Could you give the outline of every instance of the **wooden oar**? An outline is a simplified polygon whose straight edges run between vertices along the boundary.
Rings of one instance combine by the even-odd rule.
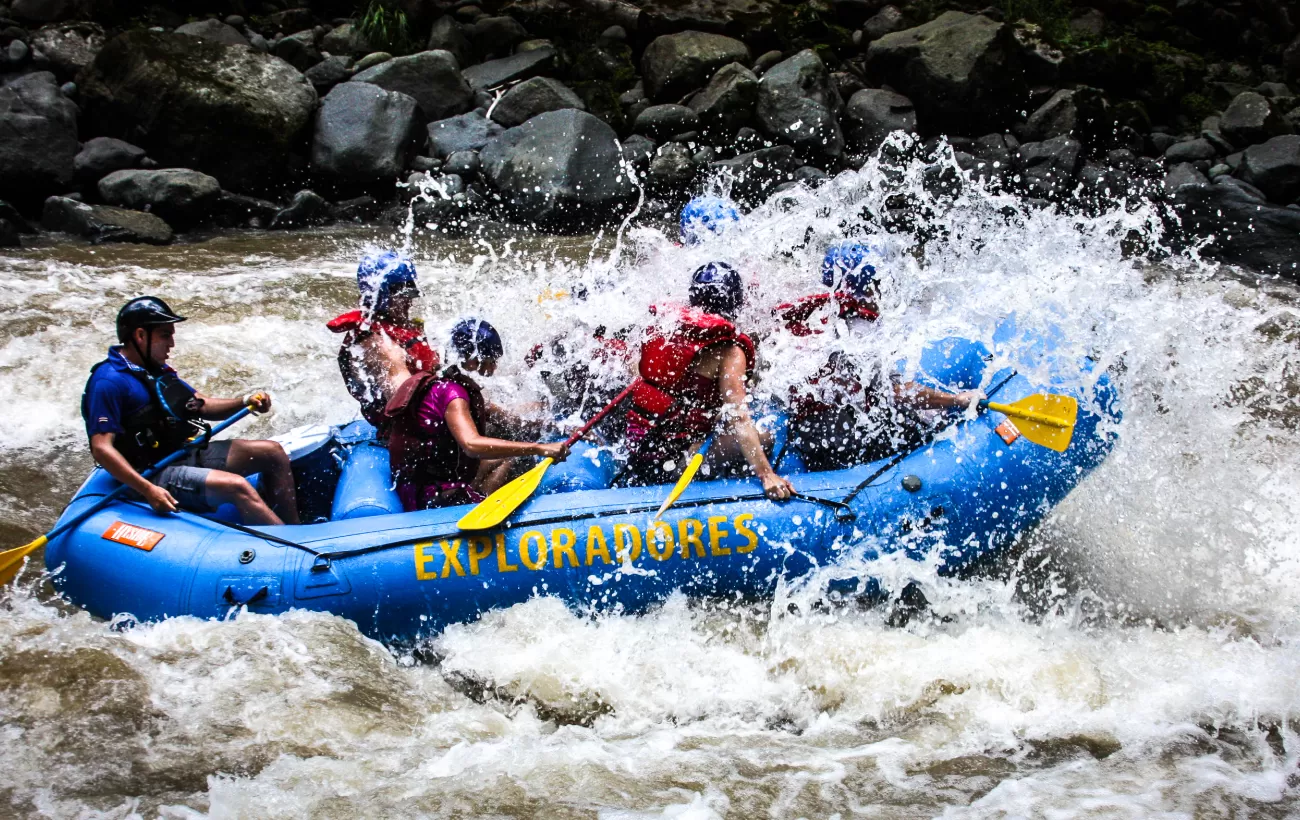
[[[1032,442],[1063,453],[1070,444],[1077,418],[1077,401],[1072,397],[1055,394],[1035,394],[1010,404],[981,401],[980,406],[1003,414],[1018,420],[1015,427],[1023,437]]]
[[[118,498],[129,489],[127,485],[121,485],[85,510],[68,521],[24,546],[0,552],[0,586],[6,585],[15,578],[22,567],[24,558],[70,528],[78,525],[90,516]],[[204,434],[188,442],[184,447],[169,455],[141,473],[142,477],[149,478],[180,459],[190,451],[245,417],[251,412],[251,408],[246,406]]]
[[[553,459],[545,458],[537,466],[495,491],[459,520],[458,529],[472,531],[489,529],[498,525],[528,499],[536,490],[546,472],[553,463]],[[568,438],[565,442],[566,447],[571,447],[622,402],[638,384],[639,379],[626,388],[591,419]]]
[[[682,494],[689,485],[702,465],[705,456],[714,439],[711,433],[704,441],[701,447],[690,459],[685,469],[668,496],[654,516],[653,520],[658,520],[675,502]]]

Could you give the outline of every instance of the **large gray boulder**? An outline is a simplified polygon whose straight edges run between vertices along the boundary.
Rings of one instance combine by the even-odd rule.
[[[711,162],[709,166],[711,173],[730,182],[732,199],[748,204],[756,204],[764,199],[779,185],[794,179],[795,172],[801,165],[792,146],[780,145],[745,153],[730,159]]]
[[[105,43],[106,38],[103,28],[95,23],[75,22],[44,27],[33,34],[29,44],[35,50],[39,50],[60,77],[72,78],[92,62]]]
[[[760,79],[756,113],[766,132],[776,140],[790,144],[805,158],[822,157],[834,159],[843,153],[843,137],[837,116],[842,104],[824,64],[814,51],[808,48],[770,68]]]
[[[384,89],[403,93],[415,99],[427,120],[438,120],[471,110],[473,106],[473,92],[460,71],[455,57],[448,52],[435,50],[392,59],[354,75],[351,81],[372,84]]]
[[[0,88],[0,189],[6,198],[24,208],[38,206],[49,194],[66,191],[73,179],[75,158],[79,150],[77,139],[77,107],[61,93],[55,76],[48,72],[39,72],[19,77]]]
[[[503,127],[485,117],[476,111],[467,113],[428,124],[427,129],[427,150],[430,155],[444,159],[454,153],[465,151],[479,151],[504,131]]]
[[[695,131],[700,127],[699,119],[693,109],[682,105],[664,104],[648,107],[639,113],[634,122],[633,129],[636,134],[644,135],[661,142],[678,135]]]
[[[105,137],[96,137],[86,142],[74,159],[74,177],[79,183],[87,185],[95,184],[103,177],[115,171],[137,168],[145,157],[145,150],[121,140]]]
[[[1019,154],[1019,165],[1025,189],[1030,196],[1045,199],[1065,194],[1072,186],[1082,158],[1082,144],[1068,136],[1058,136],[1049,140],[1021,144]]]
[[[579,96],[565,85],[554,79],[537,77],[518,84],[504,94],[491,110],[491,120],[507,128],[520,125],[540,113],[571,108],[586,111],[586,104]]]
[[[237,29],[221,21],[214,19],[205,19],[205,20],[184,24],[175,29],[176,33],[197,37],[228,45],[239,45],[248,46],[249,42]]]
[[[1027,141],[1042,141],[1061,136],[1070,136],[1085,143],[1089,143],[1114,133],[1113,122],[1107,128],[1106,103],[1097,89],[1084,87],[1077,89],[1063,89],[1056,92],[1030,116],[1026,124],[1023,137]]]
[[[739,63],[730,63],[717,71],[704,89],[690,100],[690,106],[696,113],[703,127],[720,136],[731,135],[743,127],[749,127],[756,123],[755,111],[758,94],[758,78],[754,73]]]
[[[621,157],[615,131],[593,115],[573,109],[542,113],[518,127],[509,129],[481,150],[482,176],[505,200],[507,209],[519,220],[535,223],[545,229],[565,231],[590,229],[621,218],[632,206],[637,192],[619,166]]]
[[[1186,240],[1213,239],[1210,244],[1201,248],[1201,252],[1226,262],[1242,265],[1260,272],[1280,274],[1300,279],[1300,211],[1291,208],[1270,205],[1251,195],[1247,190],[1227,182],[1232,177],[1222,177],[1213,184],[1182,184],[1170,197],[1179,222],[1170,225],[1173,231]]]
[[[290,64],[301,72],[305,72],[312,67],[322,61],[322,55],[317,47],[315,32],[309,29],[282,38],[271,45],[271,53]]]
[[[538,76],[547,72],[555,65],[555,50],[548,46],[471,66],[464,71],[464,78],[474,90],[489,90],[505,84]]]
[[[1009,25],[980,16],[952,10],[921,26],[888,34],[869,44],[866,63],[872,73],[915,102],[920,122],[929,132],[978,133],[990,131],[1006,122],[1024,101],[1027,89],[1020,48]]]
[[[337,26],[322,37],[319,44],[321,50],[332,55],[355,57],[376,51],[361,33],[354,22],[346,22]],[[439,47],[430,44],[429,49],[434,49]]]
[[[1280,113],[1274,109],[1269,99],[1253,91],[1248,91],[1237,95],[1224,112],[1220,120],[1220,129],[1223,135],[1237,147],[1243,147],[1263,142],[1273,137],[1290,133],[1292,129]]]
[[[473,47],[468,37],[459,23],[449,15],[438,18],[434,23],[426,46],[428,50],[442,50],[451,53],[456,59],[459,67],[463,70],[473,62]]]
[[[228,190],[258,190],[273,187],[285,177],[290,152],[300,144],[317,102],[317,94],[307,78],[281,60],[251,49],[168,33],[142,30],[127,32],[109,41],[79,80],[87,133],[121,137],[139,145],[163,165],[193,168],[217,177]]]
[[[118,170],[99,180],[98,189],[101,198],[108,204],[130,209],[151,212],[177,227],[188,227],[208,221],[221,195],[221,187],[216,179],[200,172],[186,169],[162,169],[158,170]]]
[[[386,90],[370,83],[349,82],[336,85],[323,99],[317,117],[311,152],[311,165],[314,172],[342,189],[364,188],[383,183],[391,183],[404,169],[417,130],[417,104],[414,98],[400,92]]]
[[[855,93],[846,104],[843,114],[845,140],[848,148],[854,152],[867,153],[876,151],[886,138],[895,131],[917,133],[917,118],[913,102],[905,96],[883,89],[865,89]]]
[[[672,33],[687,30],[707,31],[737,37],[753,37],[767,41],[787,32],[778,32],[781,4],[778,0],[639,0],[635,3],[612,3],[614,15],[611,19],[631,30],[636,29],[652,34]],[[625,18],[618,17],[620,8],[633,12]]]
[[[42,226],[47,230],[68,233],[87,238],[96,244],[106,242],[123,242],[162,245],[169,244],[174,238],[173,231],[164,220],[152,214],[103,205],[91,205],[69,198],[54,196],[45,200],[42,216]]]
[[[703,87],[717,70],[731,63],[749,64],[750,52],[743,42],[726,36],[696,31],[659,36],[647,46],[641,58],[641,66],[645,89],[650,100],[660,102],[675,102],[688,92]]]
[[[1263,191],[1270,201],[1284,205],[1295,202],[1300,195],[1300,135],[1283,135],[1269,140],[1263,144],[1253,145],[1246,149],[1238,172],[1241,178]]]

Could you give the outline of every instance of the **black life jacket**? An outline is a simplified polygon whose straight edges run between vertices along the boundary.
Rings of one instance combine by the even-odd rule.
[[[169,370],[157,377],[140,368],[131,368],[127,371],[144,386],[150,397],[149,403],[122,420],[125,433],[114,438],[113,445],[135,469],[142,470],[183,447],[191,438],[210,429],[201,419],[202,400],[174,372]],[[89,423],[89,401],[87,393],[83,391],[81,413],[85,423]],[[91,367],[91,375],[110,362],[106,359]]]

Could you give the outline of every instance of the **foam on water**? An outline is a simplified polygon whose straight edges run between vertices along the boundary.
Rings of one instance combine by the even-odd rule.
[[[742,323],[764,336],[762,397],[778,397],[819,362],[806,345],[777,335],[769,306],[819,289],[816,263],[830,240],[879,231],[886,208],[908,198],[925,213],[888,237],[892,261],[876,332],[834,340],[850,355],[912,370],[926,341],[954,334],[992,342],[995,327],[1014,313],[1017,333],[998,355],[1027,369],[1023,340],[1054,329],[1071,355],[1091,355],[1116,377],[1125,412],[1118,449],[1002,565],[971,579],[940,578],[932,565],[892,559],[870,567],[875,575],[919,581],[936,616],[890,627],[887,611],[821,606],[828,577],[862,570],[851,563],[782,589],[772,606],[700,605],[676,597],[645,617],[585,617],[543,598],[449,629],[415,656],[394,656],[336,617],[303,613],[212,622],[185,619],[120,630],[23,590],[8,595],[0,619],[0,803],[15,813],[68,817],[523,815],[602,818],[880,815],[1177,817],[1286,812],[1295,795],[1300,697],[1300,446],[1295,442],[1299,320],[1293,286],[1249,279],[1184,258],[1153,264],[1125,255],[1131,242],[1159,240],[1159,222],[1145,205],[1089,219],[1033,210],[976,189],[932,197],[921,167],[872,167],[766,204],[726,236],[684,249],[650,226],[603,239],[414,241],[431,336],[441,337],[459,315],[474,312],[502,330],[509,360],[488,389],[516,400],[537,399],[543,385],[522,354],[564,332],[644,325],[648,303],[682,300],[692,268],[720,258],[737,265],[753,286]],[[0,501],[9,541],[43,530],[88,469],[76,406],[86,371],[111,340],[112,310],[131,294],[156,291],[192,318],[179,335],[174,363],[202,389],[224,394],[270,387],[277,410],[242,431],[253,435],[357,415],[338,377],[327,319],[354,306],[354,261],[366,244],[393,240],[357,231],[341,236],[246,237],[172,248],[42,249],[3,258],[6,321],[0,329]],[[587,299],[550,297],[583,284]]]

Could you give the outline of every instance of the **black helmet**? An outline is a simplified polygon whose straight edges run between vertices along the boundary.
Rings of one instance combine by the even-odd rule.
[[[692,306],[733,320],[744,301],[744,288],[740,274],[731,266],[724,262],[712,262],[704,265],[697,269],[692,277],[689,293],[689,301]]]
[[[142,296],[129,300],[119,311],[116,318],[116,333],[119,341],[125,343],[129,341],[135,329],[165,325],[185,321],[185,317],[179,316],[161,299],[153,296]]]

